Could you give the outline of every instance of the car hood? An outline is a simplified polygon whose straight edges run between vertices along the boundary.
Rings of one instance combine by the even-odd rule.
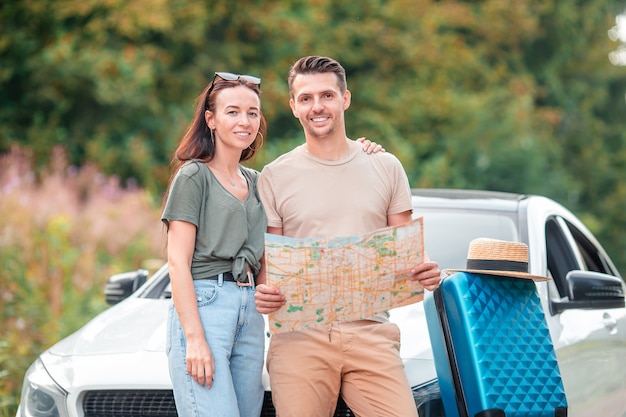
[[[52,377],[65,389],[80,386],[81,390],[132,387],[157,388],[170,388],[171,384],[165,351],[166,343],[166,324],[170,300],[129,298],[101,313],[76,332],[51,347],[41,358]],[[389,319],[401,328],[401,352],[409,381],[413,387],[436,378],[431,348],[422,303],[391,310]],[[269,390],[269,379],[265,371],[263,377],[264,386]],[[270,340],[265,340],[267,349]]]
[[[60,356],[87,356],[111,354],[134,353],[142,351],[165,352],[166,330],[167,316],[170,303],[169,300],[130,298],[104,311],[89,322],[79,330],[50,348],[52,354]]]
[[[52,377],[60,386],[69,391],[71,387],[81,387],[81,390],[131,387],[158,388],[170,388],[171,384],[165,351],[166,337],[166,328],[169,300],[130,298],[106,310],[77,331],[53,346],[41,356],[41,360]]]

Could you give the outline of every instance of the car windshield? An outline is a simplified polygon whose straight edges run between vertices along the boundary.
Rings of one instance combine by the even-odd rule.
[[[440,269],[457,269],[465,267],[468,247],[471,240],[480,237],[486,237],[510,241],[519,241],[520,237],[513,215],[496,212],[475,212],[443,210],[420,209],[418,215],[424,217],[424,231],[425,249],[429,257],[438,262]]]

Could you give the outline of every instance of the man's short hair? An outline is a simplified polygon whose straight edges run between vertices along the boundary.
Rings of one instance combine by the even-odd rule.
[[[293,98],[293,82],[297,74],[298,75],[304,75],[322,73],[333,73],[337,76],[339,88],[343,94],[347,89],[346,72],[339,62],[331,58],[322,56],[306,56],[301,58],[293,64],[289,71],[287,79],[291,98]]]

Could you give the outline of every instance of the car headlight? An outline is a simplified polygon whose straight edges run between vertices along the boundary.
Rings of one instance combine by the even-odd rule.
[[[37,359],[29,368],[25,374],[19,410],[17,417],[67,417],[68,415],[66,404],[67,393],[60,387],[55,382],[48,373],[40,359]]]

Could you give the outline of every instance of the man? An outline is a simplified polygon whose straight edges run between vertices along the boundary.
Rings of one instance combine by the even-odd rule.
[[[412,219],[412,207],[409,183],[402,165],[394,155],[382,152],[370,155],[360,151],[361,146],[346,136],[344,113],[350,106],[351,93],[347,88],[345,70],[337,61],[327,57],[312,56],[300,58],[289,71],[290,107],[304,129],[306,143],[283,155],[264,168],[259,179],[258,187],[268,218],[268,233],[296,237],[329,237],[360,234],[389,226],[404,224]],[[398,326],[388,322],[388,314],[365,320],[340,323],[273,335],[267,359],[274,405],[280,417],[333,416],[339,394],[357,416],[417,416],[416,408],[399,353],[400,337]],[[256,299],[257,310],[266,315],[284,306],[285,299],[277,288],[263,284],[257,286]],[[435,290],[439,285],[440,273],[437,263],[428,260],[414,267],[411,279],[419,280],[426,289]]]

